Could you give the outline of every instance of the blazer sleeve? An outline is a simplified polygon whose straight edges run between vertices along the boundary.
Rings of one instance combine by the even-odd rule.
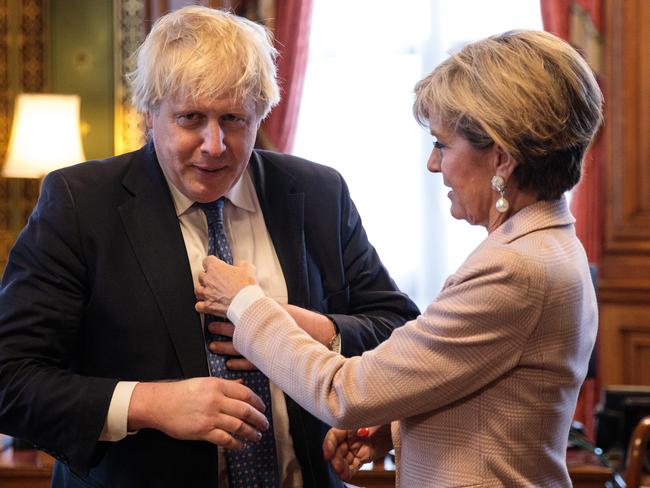
[[[545,281],[543,268],[509,253],[493,252],[486,264],[443,291],[419,318],[395,330],[388,340],[361,356],[347,359],[328,350],[313,340],[292,321],[284,310],[265,297],[248,306],[236,325],[234,339],[235,347],[253,362],[276,384],[308,411],[333,426],[345,428],[380,424],[436,410],[472,394],[514,369],[520,360],[527,341],[539,322],[544,298]]]
[[[71,192],[63,176],[55,172],[45,179],[37,205],[10,253],[0,292],[0,431],[27,440],[71,466],[74,470],[83,472],[87,467],[102,429],[116,380],[82,376],[75,372],[75,358],[84,322],[84,309],[87,299],[88,272],[81,245],[82,240],[76,219],[77,209]]]
[[[381,261],[375,249],[369,242],[358,212],[351,198],[346,183],[339,174],[341,188],[340,195],[340,233],[343,265],[348,287],[336,295],[328,297],[327,308],[336,310],[337,300],[344,301],[347,305],[346,313],[328,313],[329,317],[334,321],[341,335],[341,354],[347,357],[355,356],[375,347],[389,337],[394,329],[417,317],[419,310],[412,300],[405,294],[400,291]]]

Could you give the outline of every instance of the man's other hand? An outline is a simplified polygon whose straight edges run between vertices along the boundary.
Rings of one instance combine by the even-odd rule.
[[[227,356],[225,364],[228,369],[242,371],[253,371],[257,370],[256,366],[242,356],[235,348],[232,341],[234,330],[233,324],[229,322],[212,322],[208,324],[208,329],[210,333],[230,337],[230,340],[216,341],[211,341],[208,346],[210,351],[215,354]]]
[[[245,447],[241,439],[258,443],[262,436],[261,432],[268,429],[269,424],[263,413],[266,407],[260,398],[251,390],[239,382],[210,377],[202,377],[179,381],[138,383],[133,392],[128,412],[128,430],[132,431],[147,428],[157,429],[176,439],[187,440],[204,440],[225,448],[239,450]]]

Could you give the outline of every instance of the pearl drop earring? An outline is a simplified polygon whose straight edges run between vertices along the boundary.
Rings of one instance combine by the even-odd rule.
[[[504,195],[505,189],[505,180],[500,175],[496,175],[492,178],[491,183],[492,189],[498,192],[500,196],[495,205],[496,209],[499,213],[505,213],[509,208],[509,202],[505,199]]]

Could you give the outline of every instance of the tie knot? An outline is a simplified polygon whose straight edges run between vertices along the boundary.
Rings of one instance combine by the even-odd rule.
[[[196,202],[196,204],[204,213],[206,217],[209,228],[216,225],[219,226],[223,226],[223,216],[224,198],[222,197],[215,201],[204,203]]]

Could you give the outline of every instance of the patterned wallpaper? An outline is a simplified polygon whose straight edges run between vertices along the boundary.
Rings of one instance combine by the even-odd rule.
[[[42,92],[47,86],[47,53],[45,40],[48,32],[47,17],[44,13],[48,7],[48,0],[0,0],[0,158],[4,161],[10,130],[12,100],[18,92]],[[21,179],[6,179],[0,177],[0,270],[4,269],[7,254],[16,236],[27,220],[38,195],[39,182],[35,180]]]
[[[0,165],[4,159],[11,127],[13,100],[19,92],[46,92],[56,88],[62,83],[59,75],[50,80],[51,68],[56,66],[60,52],[54,53],[50,39],[55,33],[53,22],[57,12],[51,10],[62,7],[61,0],[0,0]],[[101,0],[104,4],[108,2],[112,9],[113,44],[112,48],[113,94],[103,94],[112,97],[114,103],[113,124],[114,130],[113,155],[135,150],[145,142],[145,127],[143,118],[130,103],[130,92],[123,76],[133,68],[131,55],[144,38],[151,21],[167,11],[189,4],[201,4],[212,7],[225,8],[258,21],[263,19],[272,28],[276,0]],[[7,255],[15,239],[27,220],[35,204],[39,191],[39,181],[27,179],[7,179],[0,177],[0,274],[4,270]],[[82,94],[82,108],[85,101]]]
[[[145,20],[147,11],[145,0],[122,0],[116,2],[114,20],[115,47],[114,45],[115,95],[115,155],[135,150],[145,142],[145,125],[143,117],[136,111],[130,101],[131,94],[128,86],[125,81],[125,74],[133,70],[134,66],[132,55],[143,40],[146,34]]]

